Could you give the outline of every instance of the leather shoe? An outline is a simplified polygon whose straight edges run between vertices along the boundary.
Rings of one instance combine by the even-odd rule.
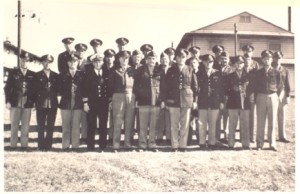
[[[281,142],[286,143],[290,143],[290,141],[284,138],[278,140]]]
[[[269,148],[273,151],[277,152],[277,148],[272,146]]]

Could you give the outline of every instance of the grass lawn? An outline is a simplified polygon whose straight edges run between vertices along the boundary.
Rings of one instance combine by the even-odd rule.
[[[101,153],[97,152],[60,152],[61,132],[54,132],[55,140],[54,151],[48,152],[41,152],[36,150],[37,144],[37,131],[30,132],[30,144],[31,150],[27,152],[15,151],[4,151],[4,190],[29,192],[50,191],[60,192],[64,191],[101,192],[134,192],[148,191],[152,192],[159,191],[188,191],[192,192],[211,191],[295,191],[295,130],[294,99],[292,99],[288,109],[287,128],[287,135],[291,142],[287,144],[278,142],[278,152],[268,150],[268,143],[264,144],[266,148],[261,151],[252,150],[246,151],[239,149],[232,151],[226,150],[206,151],[200,151],[196,145],[190,147],[189,151],[185,153],[177,152],[167,152],[168,148],[156,153],[148,151],[144,152],[123,152],[117,153],[107,152]],[[10,131],[4,130],[4,147],[9,145]],[[236,143],[236,147],[241,147],[241,143]],[[4,123],[10,123],[6,117]],[[84,144],[80,149],[85,150]],[[255,148],[254,142],[251,147]]]

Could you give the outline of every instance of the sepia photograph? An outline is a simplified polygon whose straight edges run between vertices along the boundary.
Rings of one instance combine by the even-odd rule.
[[[3,0],[0,10],[3,16],[0,31],[3,42],[3,49],[0,54],[2,66],[0,72],[2,92],[1,96],[3,115],[0,120],[2,127],[2,182],[1,189],[5,192],[108,192],[112,193],[137,192],[296,192],[296,89],[296,69],[299,26],[300,3],[289,1],[275,3],[269,0],[248,2],[234,1],[208,0],[160,0]]]

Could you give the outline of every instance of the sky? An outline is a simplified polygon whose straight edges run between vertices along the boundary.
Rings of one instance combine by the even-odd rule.
[[[63,52],[64,48],[61,40],[66,37],[75,37],[75,44],[84,43],[88,45],[87,56],[93,53],[93,51],[89,44],[90,40],[97,37],[103,41],[102,47],[103,51],[109,48],[117,50],[117,46],[115,40],[119,37],[125,37],[129,39],[128,50],[132,50],[139,49],[142,44],[148,43],[153,45],[156,52],[160,53],[166,48],[172,45],[176,48],[182,37],[186,33],[197,29],[240,13],[246,11],[285,29],[288,27],[287,18],[287,5],[283,4],[270,4],[261,2],[259,7],[254,3],[242,3],[230,1],[199,1],[186,0],[182,1],[154,0],[135,1],[131,0],[55,0],[22,0],[22,13],[25,15],[22,20],[22,48],[40,56],[46,54],[52,54],[55,58],[54,64],[57,64],[56,59],[59,53]],[[4,0],[3,13],[3,40],[9,40],[12,44],[17,45],[17,19],[15,16],[17,13],[17,0]],[[292,17],[292,30],[294,29],[295,23]],[[35,68],[42,68],[38,65],[31,65]],[[37,14],[35,18],[30,17],[33,13]],[[57,70],[57,65],[54,65],[52,69]],[[10,62],[9,66],[14,66],[14,62]],[[295,14],[292,7],[292,16]]]

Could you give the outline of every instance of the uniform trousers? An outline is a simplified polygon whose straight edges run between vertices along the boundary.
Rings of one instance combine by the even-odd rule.
[[[268,140],[271,148],[272,147],[276,147],[276,141],[275,128],[278,109],[278,102],[279,102],[277,93],[270,94],[266,94],[258,93],[256,101],[257,108],[256,106],[257,112],[257,133],[256,138],[257,144],[257,148],[262,148],[264,144],[265,128],[266,118],[268,118]]]
[[[166,139],[169,140],[171,139],[171,135],[170,120],[170,114],[168,109],[164,108],[159,110],[159,116],[157,122],[157,139],[163,139],[163,136],[165,132]]]
[[[218,117],[219,111],[219,109],[199,109],[199,144],[201,145],[205,145],[207,136],[208,136],[208,144],[211,145],[215,145],[216,143],[216,122]]]
[[[125,135],[124,145],[127,149],[127,147],[131,147],[131,140],[133,132],[134,115],[135,105],[135,95],[130,92],[131,93],[115,93],[113,94],[112,103],[114,134],[113,132],[113,149],[119,149],[120,147],[121,131],[122,124],[124,123]]]
[[[108,135],[109,139],[113,139],[113,118],[112,107],[109,107],[108,114]]]
[[[31,108],[21,108],[11,107],[10,111],[11,129],[11,133],[10,144],[12,148],[13,148],[17,147],[18,137],[19,124],[21,120],[21,147],[25,147],[24,148],[28,146],[28,145],[29,125],[31,116]]]
[[[249,114],[250,110],[240,109],[230,109],[228,110],[229,116],[229,127],[228,142],[228,146],[230,147],[234,147],[235,142],[235,138],[238,120],[240,120],[240,132],[241,142],[243,147],[249,147],[250,143],[249,130]]]
[[[87,148],[90,149],[94,149],[95,145],[95,132],[97,129],[97,119],[98,117],[99,135],[100,135],[99,140],[99,145],[100,149],[102,149],[106,148],[107,140],[107,130],[108,110],[108,103],[107,99],[99,99],[97,102],[92,104],[88,113],[87,114],[87,122],[88,126],[87,135]]]
[[[81,124],[80,122],[81,126],[80,130],[81,136],[81,138],[87,138],[87,114],[86,112],[82,110],[81,117]]]
[[[250,103],[249,118],[249,127],[250,141],[253,141],[254,139],[254,130],[255,116],[254,118],[255,112],[255,103]]]
[[[177,107],[169,107],[170,118],[171,128],[171,144],[173,149],[182,148],[186,148],[187,146],[188,135],[189,129],[190,114],[191,108],[187,108],[185,107],[181,108]]]
[[[37,124],[38,136],[38,148],[43,149],[50,149],[52,146],[53,134],[54,130],[54,126],[56,118],[57,108],[37,108],[36,111]],[[45,130],[46,132],[46,137],[45,134]],[[46,122],[47,124],[47,125],[45,124]]]
[[[217,140],[220,140],[221,138],[221,132],[223,129],[225,139],[226,139],[227,127],[228,120],[229,116],[228,109],[223,108],[225,109],[219,110],[219,111],[216,127],[216,136]],[[221,119],[223,123],[222,128],[221,126]]]
[[[285,126],[286,114],[287,104],[287,100],[286,96],[285,96],[282,101],[283,102],[279,102],[278,109],[278,138],[281,139],[287,139],[286,134]]]
[[[156,126],[159,114],[159,107],[153,106],[139,106],[139,115],[140,123],[139,142],[139,147],[145,149],[147,148],[147,144],[148,146],[149,149],[157,147],[156,146]],[[149,129],[149,136],[148,143],[147,143],[148,127]]]
[[[63,109],[61,110],[62,124],[62,132],[63,130],[62,138],[62,148],[65,149],[70,147],[70,144],[72,144],[72,148],[78,148],[80,143],[80,125],[82,110],[80,109]]]

